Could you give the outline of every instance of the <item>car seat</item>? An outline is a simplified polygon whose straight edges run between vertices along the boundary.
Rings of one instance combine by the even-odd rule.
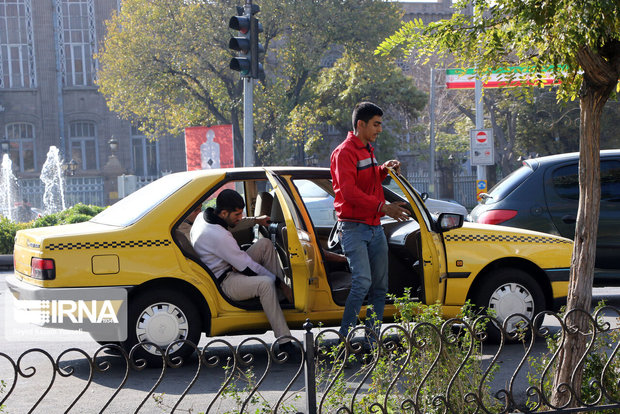
[[[264,215],[271,216],[271,212],[273,203],[273,197],[270,193],[266,192],[258,192],[256,200],[254,214],[255,217],[266,216]],[[270,237],[268,228],[259,224],[258,229],[258,237],[263,237],[268,238]]]
[[[281,262],[283,270],[285,276],[292,280],[289,256],[288,251],[288,244],[287,229],[282,209],[278,198],[276,196],[273,200],[270,216],[271,222],[268,228],[269,235],[275,247]]]

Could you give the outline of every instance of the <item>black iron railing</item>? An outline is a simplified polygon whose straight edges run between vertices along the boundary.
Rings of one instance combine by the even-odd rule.
[[[620,309],[605,306],[587,316],[588,328],[577,329],[569,322],[576,312],[562,316],[549,312],[540,313],[531,321],[521,315],[512,316],[522,320],[518,332],[507,333],[504,327],[499,327],[499,344],[489,345],[485,331],[497,328],[498,320],[483,315],[474,320],[449,319],[439,325],[423,321],[407,324],[384,325],[380,333],[359,326],[344,339],[335,329],[317,329],[307,321],[303,341],[293,337],[282,337],[278,341],[290,339],[294,347],[293,352],[280,352],[278,343],[269,344],[257,337],[248,337],[235,346],[221,339],[213,339],[200,348],[193,344],[196,356],[185,361],[171,356],[165,350],[152,343],[143,343],[161,354],[161,365],[154,367],[135,357],[139,344],[128,353],[117,344],[104,345],[92,354],[74,346],[55,356],[40,348],[27,349],[15,358],[0,351],[0,406],[9,412],[84,412],[85,403],[91,412],[115,412],[109,407],[126,397],[127,382],[137,378],[154,378],[138,399],[131,398],[131,412],[150,412],[154,403],[163,412],[191,412],[222,413],[227,399],[231,407],[225,412],[382,413],[436,413],[583,412],[620,412],[620,334],[616,323],[620,320]],[[583,384],[569,383],[559,385],[566,397],[561,405],[554,406],[551,401],[553,371],[557,368],[559,345],[572,335],[584,335],[588,343],[579,365],[571,369],[585,373]],[[61,397],[64,405],[59,408],[54,386],[65,379],[78,377],[79,387],[71,387],[72,394]],[[269,397],[263,397],[269,374],[286,372],[288,384],[279,387],[275,396],[271,384]],[[169,398],[166,379],[183,369],[185,388]],[[115,376],[116,386],[105,386],[105,398],[94,398],[94,384],[107,375]],[[26,387],[33,400],[26,408],[18,395],[21,386]],[[199,396],[199,405],[190,410],[182,406],[190,396]],[[508,347],[521,350],[510,365],[505,359]],[[33,389],[32,380],[38,375],[46,376]],[[502,380],[498,374],[507,368],[510,372]],[[75,368],[78,364],[83,369],[79,376]],[[543,318],[549,318],[541,329]]]

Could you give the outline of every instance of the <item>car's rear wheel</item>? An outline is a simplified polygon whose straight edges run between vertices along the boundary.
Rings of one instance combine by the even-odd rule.
[[[201,335],[201,319],[196,307],[188,297],[173,290],[156,289],[144,291],[129,299],[128,326],[127,340],[123,343],[123,347],[129,352],[133,346],[141,342],[149,342],[158,346],[165,352],[168,345],[178,340],[186,340],[197,345]],[[144,358],[151,367],[161,365],[162,358],[158,348],[152,345],[146,344],[136,349],[135,358]],[[192,354],[194,347],[189,344],[177,343],[171,349],[168,356],[186,358]]]
[[[530,274],[520,269],[514,268],[502,268],[487,276],[473,296],[473,301],[477,306],[491,310],[495,317],[503,323],[508,318],[506,329],[507,333],[515,333],[519,326],[523,325],[523,318],[509,316],[516,314],[525,315],[531,322],[537,314],[545,309],[545,299],[541,287]],[[499,329],[493,324],[489,324],[487,331],[490,341],[496,342],[500,340],[501,336]]]

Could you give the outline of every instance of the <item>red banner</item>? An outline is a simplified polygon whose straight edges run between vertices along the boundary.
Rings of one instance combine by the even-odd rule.
[[[230,168],[234,167],[233,137],[232,129],[232,125],[217,125],[209,127],[202,126],[196,127],[189,127],[185,129],[185,139],[187,170],[223,168]]]

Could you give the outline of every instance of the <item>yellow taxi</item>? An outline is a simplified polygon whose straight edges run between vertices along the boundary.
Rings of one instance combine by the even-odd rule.
[[[198,342],[202,332],[209,336],[264,331],[270,327],[257,299],[239,302],[226,297],[212,273],[195,254],[180,227],[193,210],[213,204],[219,190],[232,187],[244,196],[248,216],[271,215],[270,227],[248,228],[233,233],[241,246],[250,244],[258,237],[270,237],[278,253],[287,281],[293,289],[294,303],[281,305],[290,328],[299,328],[308,318],[314,323],[339,324],[350,285],[350,272],[340,253],[333,226],[315,216],[325,213],[325,206],[317,210],[311,188],[333,195],[329,168],[259,167],[185,172],[167,175],[114,204],[87,222],[61,226],[23,230],[17,233],[14,251],[15,271],[8,279],[8,285],[17,301],[77,297],[84,292],[100,292],[100,300],[111,287],[126,293],[126,302],[114,309],[126,309],[126,324],[119,329],[117,340],[127,350],[140,341],[148,341],[147,356],[157,357],[161,349],[178,340]],[[399,223],[387,217],[381,220],[389,243],[389,292],[398,296],[410,289],[415,300],[428,304],[440,302],[446,317],[454,316],[468,299],[494,310],[500,320],[513,313],[520,313],[530,317],[543,310],[556,308],[567,295],[572,241],[552,235],[513,228],[464,222],[461,214],[430,214],[419,195],[405,179],[390,172],[390,188],[384,187],[387,202],[406,201],[412,219]],[[181,341],[169,348],[172,355],[187,356],[193,349]],[[395,309],[388,299],[385,318],[393,316]]]

